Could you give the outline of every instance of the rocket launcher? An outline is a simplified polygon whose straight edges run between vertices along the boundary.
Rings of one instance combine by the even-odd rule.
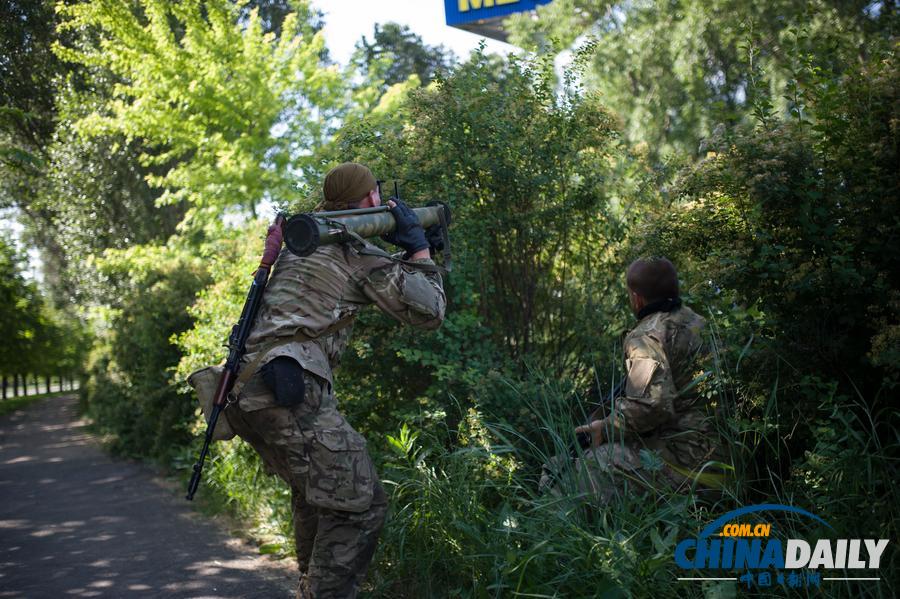
[[[388,234],[394,230],[396,223],[388,205],[368,208],[323,212],[302,213],[291,217],[283,226],[285,246],[297,256],[308,256],[321,246],[351,241],[354,237],[368,238]],[[451,259],[448,229],[451,219],[449,207],[442,202],[434,201],[423,207],[413,209],[424,229],[439,224],[444,247],[442,251],[444,267],[448,272],[451,268]]]

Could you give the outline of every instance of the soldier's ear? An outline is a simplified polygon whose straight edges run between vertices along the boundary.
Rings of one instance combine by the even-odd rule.
[[[377,189],[374,189],[368,193],[358,205],[359,208],[364,208],[375,207],[380,204],[380,200]]]
[[[642,308],[646,305],[644,298],[629,288],[627,288],[628,293],[631,306],[635,314],[639,313]]]

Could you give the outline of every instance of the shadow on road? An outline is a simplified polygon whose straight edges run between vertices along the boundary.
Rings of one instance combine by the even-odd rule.
[[[0,598],[121,597],[275,598],[292,596],[293,577],[289,563],[273,564],[243,543],[218,530],[208,519],[190,510],[188,504],[155,481],[151,471],[139,463],[111,458],[102,452],[77,415],[75,396],[49,398],[0,418]]]

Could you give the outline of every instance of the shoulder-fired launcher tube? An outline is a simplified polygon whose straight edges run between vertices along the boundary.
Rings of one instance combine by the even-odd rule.
[[[396,222],[387,205],[380,207],[329,212],[305,213],[291,217],[284,226],[284,241],[289,250],[296,255],[303,256],[311,255],[319,246],[347,241],[348,237],[344,228],[364,238],[384,235],[395,230]],[[449,207],[442,203],[413,209],[424,229],[440,223],[440,211],[444,209],[446,223],[450,221]]]

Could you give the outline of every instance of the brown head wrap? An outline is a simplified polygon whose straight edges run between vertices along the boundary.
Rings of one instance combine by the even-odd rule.
[[[347,162],[339,165],[330,170],[325,177],[323,187],[324,200],[322,207],[325,211],[340,210],[352,207],[362,200],[369,192],[376,188],[377,182],[371,171],[365,166],[357,163]]]

